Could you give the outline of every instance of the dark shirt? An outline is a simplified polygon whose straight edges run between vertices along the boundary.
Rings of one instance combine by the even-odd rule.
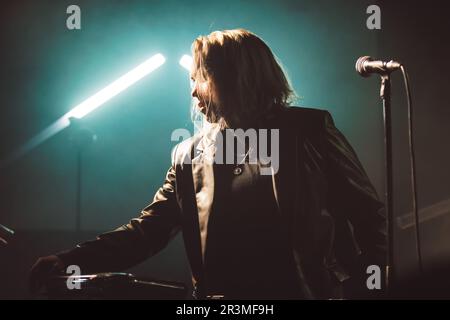
[[[291,248],[288,241],[288,236],[283,225],[274,195],[271,175],[261,175],[259,164],[243,163],[239,165],[219,164],[214,165],[215,184],[214,205],[208,218],[206,246],[204,259],[205,263],[205,280],[207,295],[223,295],[227,298],[244,299],[292,299],[301,298]]]

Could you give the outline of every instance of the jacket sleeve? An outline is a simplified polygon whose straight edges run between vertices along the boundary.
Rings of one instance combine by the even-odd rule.
[[[365,264],[376,264],[381,267],[386,265],[386,248],[387,238],[386,221],[384,204],[379,199],[376,191],[369,179],[355,152],[343,134],[335,127],[334,122],[329,112],[325,112],[325,121],[324,142],[325,154],[328,170],[329,189],[328,204],[330,211],[334,211],[336,215],[343,217],[351,223],[356,240],[362,252],[362,256]]]
[[[79,265],[83,274],[90,273],[124,270],[141,262],[163,249],[180,229],[180,209],[176,197],[176,173],[173,160],[172,165],[168,171],[164,183],[157,191],[151,203],[141,211],[140,216],[133,219],[128,223],[113,231],[99,235],[96,239],[78,245],[73,249],[57,254],[66,265]]]

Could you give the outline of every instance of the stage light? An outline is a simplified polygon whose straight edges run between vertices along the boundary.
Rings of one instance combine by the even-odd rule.
[[[157,54],[152,57],[115,81],[74,108],[63,117],[69,119],[70,117],[81,118],[94,110],[104,103],[130,86],[162,65],[165,61],[164,55]]]
[[[41,132],[35,136],[26,143],[0,162],[0,167],[4,167],[11,162],[27,153],[42,143],[49,138],[70,125],[70,118],[75,118],[80,119],[100,106],[141,79],[161,66],[165,61],[165,57],[161,54],[156,54],[104,88],[75,107]]]
[[[189,71],[190,71],[192,66],[193,60],[191,56],[187,55],[183,55],[179,61],[179,64],[184,68]]]

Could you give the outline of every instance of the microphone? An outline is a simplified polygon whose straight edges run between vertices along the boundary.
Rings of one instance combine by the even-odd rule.
[[[356,70],[361,76],[366,77],[370,76],[373,73],[377,73],[381,75],[389,74],[389,73],[398,69],[401,67],[401,63],[391,60],[387,62],[378,60],[374,60],[369,56],[364,56],[359,58],[356,62],[355,67]]]

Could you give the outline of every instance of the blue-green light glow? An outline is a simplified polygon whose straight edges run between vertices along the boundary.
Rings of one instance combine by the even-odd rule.
[[[52,124],[10,154],[7,158],[0,161],[0,167],[3,167],[24,155],[57,133],[70,125],[70,118],[76,118],[80,119],[135,83],[165,63],[165,57],[161,54],[156,54],[116,80],[98,92],[70,110],[70,111],[57,120]]]

